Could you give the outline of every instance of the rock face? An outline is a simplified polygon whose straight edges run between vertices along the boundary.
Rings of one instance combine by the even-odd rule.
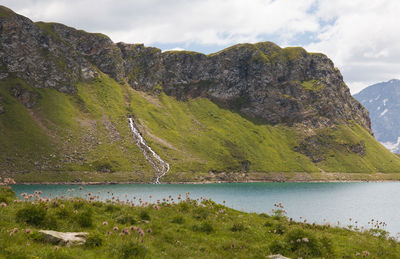
[[[74,85],[80,80],[93,78],[96,73],[95,69],[83,56],[78,54],[72,47],[61,39],[49,29],[50,24],[38,23],[36,24],[27,18],[16,14],[4,7],[0,7],[0,74],[1,78],[14,76],[22,78],[29,84],[38,88],[50,87],[55,88],[62,92],[74,92]]]
[[[87,232],[60,232],[49,230],[41,230],[38,232],[43,234],[46,241],[53,244],[64,245],[68,246],[75,245],[81,245],[85,243],[87,238],[88,234]]]
[[[385,82],[379,83],[367,87],[359,93],[353,96],[364,105],[370,112],[372,124],[372,129],[376,138],[380,142],[393,152],[400,153],[400,118],[398,115],[400,112],[400,80],[394,79]]]
[[[183,100],[189,98],[206,97],[222,106],[238,112],[244,116],[272,124],[284,123],[290,125],[301,123],[307,126],[320,128],[351,120],[355,121],[370,130],[369,113],[351,95],[340,73],[334,66],[331,60],[322,54],[307,53],[303,48],[282,48],[270,42],[265,42],[254,44],[239,44],[214,54],[206,55],[200,53],[184,51],[171,51],[163,52],[156,48],[146,47],[141,44],[114,43],[105,35],[80,31],[61,24],[49,23],[34,23],[4,7],[0,7],[0,78],[16,76],[22,78],[33,87],[51,87],[63,92],[74,93],[74,84],[81,80],[89,80],[95,78],[99,70],[121,83],[127,83],[136,90],[152,92],[163,91],[167,94]]]

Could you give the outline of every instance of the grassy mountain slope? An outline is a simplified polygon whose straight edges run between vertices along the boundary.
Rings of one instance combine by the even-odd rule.
[[[151,181],[155,174],[132,138],[127,121],[127,115],[132,115],[149,144],[164,160],[171,164],[171,170],[162,180],[167,181],[238,180],[262,178],[269,173],[281,172],[290,178],[293,172],[315,174],[318,179],[324,179],[323,172],[360,173],[395,173],[400,171],[400,159],[384,148],[362,127],[354,123],[345,124],[312,132],[316,140],[304,142],[311,135],[300,127],[292,127],[281,125],[272,126],[247,119],[235,112],[222,108],[205,98],[198,98],[185,101],[179,101],[162,93],[154,92],[152,94],[136,91],[125,85],[120,85],[103,73],[100,78],[91,82],[77,84],[77,94],[65,94],[52,89],[41,89],[31,88],[19,79],[2,81],[0,87],[1,103],[5,108],[5,112],[0,115],[1,142],[0,165],[3,174],[13,176],[20,181]],[[12,95],[12,88],[16,85],[39,95],[37,103],[33,108],[28,109]],[[313,159],[317,155],[319,159]]]

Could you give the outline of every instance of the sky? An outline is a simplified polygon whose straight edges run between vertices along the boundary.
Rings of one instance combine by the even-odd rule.
[[[8,7],[20,14],[28,17],[34,21],[58,22],[90,32],[100,32],[109,36],[114,42],[143,43],[147,46],[155,46],[163,50],[182,49],[201,52],[206,54],[215,52],[238,43],[251,43],[271,40],[282,47],[293,46],[303,46],[307,51],[325,53],[341,71],[347,84],[353,94],[372,84],[400,77],[400,34],[398,30],[400,23],[400,0],[394,0],[186,0],[0,0],[0,4]]]

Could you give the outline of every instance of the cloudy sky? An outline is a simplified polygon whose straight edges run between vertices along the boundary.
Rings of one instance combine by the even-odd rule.
[[[364,87],[376,82],[387,81],[393,78],[400,78],[400,34],[398,30],[400,23],[400,0],[239,0],[63,0],[0,0],[0,3],[35,21],[49,21],[58,22],[91,32],[101,32],[110,36],[114,42],[141,43],[163,49],[183,49],[211,53],[237,43],[265,41],[272,41],[281,46],[302,46],[309,51],[326,53],[341,71],[352,92],[356,93]]]

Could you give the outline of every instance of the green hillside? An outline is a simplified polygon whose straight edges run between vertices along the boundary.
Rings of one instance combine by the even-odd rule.
[[[119,84],[102,73],[101,78],[89,83],[79,83],[75,94],[65,94],[52,89],[42,89],[32,88],[19,79],[0,81],[0,102],[6,110],[0,116],[1,143],[0,168],[4,175],[12,176],[21,181],[152,181],[154,172],[133,139],[129,130],[127,116],[131,114],[148,143],[161,157],[171,165],[171,170],[162,181],[184,181],[252,179],[261,178],[269,174],[283,173],[288,179],[295,173],[311,173],[315,179],[324,179],[323,172],[348,173],[400,173],[400,158],[391,153],[382,146],[362,127],[354,122],[320,130],[309,130],[302,126],[268,125],[259,121],[250,120],[235,112],[222,108],[205,98],[198,98],[181,101],[166,95],[160,89],[152,93],[137,92],[128,86]],[[38,96],[37,103],[31,109],[27,108],[12,94],[12,90],[17,85]]]

